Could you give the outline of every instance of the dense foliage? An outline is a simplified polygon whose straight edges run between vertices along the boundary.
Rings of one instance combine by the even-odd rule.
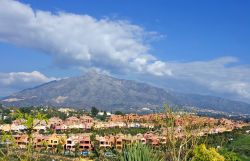
[[[209,148],[208,150],[204,144],[202,144],[198,146],[194,149],[194,155],[192,159],[192,161],[225,161],[225,158],[217,152],[215,148]]]
[[[121,157],[121,161],[162,161],[164,160],[164,156],[163,154],[158,152],[159,151],[154,150],[151,148],[145,145],[141,144],[133,144],[131,145],[127,145],[123,151]]]

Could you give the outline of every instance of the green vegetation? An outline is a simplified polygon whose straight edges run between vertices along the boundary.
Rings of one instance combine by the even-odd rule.
[[[225,158],[217,152],[215,148],[209,148],[208,150],[204,144],[202,144],[198,146],[194,149],[194,156],[192,157],[192,161],[225,161]]]
[[[236,153],[228,151],[224,149],[222,149],[218,152],[222,155],[223,155],[226,161],[242,161],[242,160]]]
[[[95,145],[89,156],[92,159],[119,161],[156,161],[160,160],[173,161],[224,161],[250,161],[250,135],[246,131],[250,130],[250,127],[245,127],[241,129],[237,129],[230,132],[226,132],[217,134],[210,134],[200,138],[192,134],[192,130],[201,128],[198,126],[184,126],[182,130],[183,135],[182,139],[175,137],[176,133],[175,116],[172,109],[166,105],[165,106],[167,119],[158,119],[155,123],[158,127],[153,129],[145,128],[117,128],[119,127],[104,129],[91,129],[91,131],[82,131],[78,129],[72,129],[65,132],[67,135],[76,133],[91,132],[91,142]],[[1,111],[9,115],[10,121],[12,118],[26,120],[22,123],[28,128],[25,132],[28,137],[29,143],[26,145],[27,149],[19,149],[12,135],[4,132],[0,137],[3,144],[0,144],[0,161],[22,161],[41,160],[40,158],[43,154],[43,158],[50,157],[50,161],[54,156],[64,158],[61,160],[74,159],[79,158],[80,154],[79,144],[75,145],[75,151],[68,154],[64,147],[66,140],[61,140],[57,146],[52,149],[47,148],[47,142],[44,142],[42,149],[39,151],[35,150],[33,146],[33,138],[34,128],[36,125],[34,119],[38,125],[40,121],[47,121],[47,118],[54,117],[54,116],[66,119],[66,114],[63,113],[51,108],[46,108],[46,110],[42,107],[37,108],[29,107],[21,108],[20,111],[10,112],[13,110],[1,109]],[[115,135],[120,133],[125,134],[135,135],[139,133],[143,134],[149,131],[154,131],[155,133],[159,133],[161,128],[165,128],[167,132],[166,138],[168,143],[153,147],[147,145],[143,145],[138,143],[134,144],[126,144],[124,150],[116,150],[115,148],[105,149],[99,149],[98,143],[94,139],[96,135],[104,136],[105,135]],[[99,111],[97,108],[93,107],[90,114],[96,118],[96,119],[105,120],[107,116],[106,112],[104,115],[105,118],[101,118],[97,115]],[[74,116],[79,116],[83,114],[83,110],[71,111],[67,117]],[[53,130],[49,129],[44,134],[53,133]],[[116,114],[122,114],[119,110]],[[187,121],[186,124],[190,124]]]
[[[232,151],[239,155],[242,160],[245,161],[249,161],[250,159],[250,135],[243,135],[239,136],[232,141],[225,145],[225,149],[227,149],[227,151]]]
[[[96,117],[99,111],[96,107],[92,107],[91,110],[91,115],[92,117]]]
[[[220,151],[219,151],[224,157],[225,155],[226,160],[233,161],[233,160],[236,161],[240,160],[245,161],[249,161],[250,159],[250,134],[246,133],[247,130],[250,130],[250,127],[248,126],[246,127],[241,128],[243,129],[236,129],[230,132],[226,132],[215,134],[211,134],[207,136],[200,138],[200,141],[198,142],[203,143],[203,142],[209,147],[221,147]],[[231,160],[229,160],[229,157],[231,157]]]
[[[118,115],[124,115],[124,113],[120,111],[115,111],[115,113],[113,114]]]
[[[26,146],[26,150],[23,153],[19,152],[19,153],[15,151],[18,149],[18,146],[15,141],[14,137],[10,134],[3,132],[3,134],[1,137],[1,142],[4,143],[2,149],[0,149],[0,157],[3,158],[4,161],[10,161],[15,160],[28,161],[37,160],[38,156],[34,154],[33,138],[33,134],[35,130],[35,126],[39,124],[42,121],[47,121],[47,119],[45,115],[39,113],[39,112],[35,114],[33,112],[32,114],[22,113],[21,111],[17,111],[16,116],[19,119],[23,121],[23,125],[26,126],[26,133],[28,137],[28,142]],[[35,123],[35,120],[39,121]]]
[[[131,145],[127,145],[124,149],[121,156],[120,160],[123,161],[163,161],[164,159],[164,154],[163,154],[158,151],[154,150],[146,145],[140,144],[133,144]]]
[[[9,114],[11,113],[10,109],[4,109],[0,103],[0,117],[1,115],[0,120],[0,125],[2,123],[7,124],[11,124],[12,122],[12,116]],[[8,117],[4,119],[4,116],[6,116]]]

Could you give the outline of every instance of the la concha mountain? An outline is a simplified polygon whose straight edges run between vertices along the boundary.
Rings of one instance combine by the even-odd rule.
[[[147,84],[130,80],[119,79],[106,75],[95,72],[89,72],[83,76],[64,79],[43,84],[32,88],[26,89],[1,99],[0,102],[6,106],[15,106],[19,107],[24,106],[38,106],[42,105],[46,106],[82,108],[89,109],[94,106],[103,110],[112,111],[120,110],[125,112],[148,111],[154,112],[161,110],[164,103],[181,107],[194,107],[202,109],[207,109],[226,112],[244,113],[249,115],[250,111],[250,104],[242,102],[225,99],[219,97],[198,95],[199,94],[186,94],[170,91]]]

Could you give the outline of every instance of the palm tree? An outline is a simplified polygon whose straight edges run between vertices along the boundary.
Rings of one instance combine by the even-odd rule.
[[[65,152],[66,148],[65,150],[66,139],[65,138],[62,138],[59,140],[59,144],[62,146],[59,148],[63,148],[60,150],[63,150],[63,154],[65,155]]]
[[[43,150],[47,152],[48,146],[48,142],[44,140],[42,142],[42,147],[45,149]]]
[[[75,152],[74,150],[75,154],[75,157],[77,157],[77,155],[80,150],[80,144],[78,143],[76,143],[74,147],[75,147]]]
[[[57,143],[56,150],[57,148],[57,153],[61,154],[62,150],[63,152],[64,147],[62,143],[60,141],[58,145]]]

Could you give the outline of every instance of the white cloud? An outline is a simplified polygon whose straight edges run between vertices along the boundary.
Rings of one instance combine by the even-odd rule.
[[[148,64],[147,70],[149,73],[159,76],[163,76],[165,75],[172,76],[172,71],[168,67],[166,63],[159,61],[155,61],[155,62],[149,65]]]
[[[89,68],[93,67],[114,72],[128,72],[132,71],[137,72],[148,72],[148,66],[155,66],[156,61],[160,63],[153,55],[149,53],[150,49],[145,38],[151,35],[155,36],[155,32],[147,32],[141,27],[124,20],[114,20],[106,18],[101,19],[97,19],[88,15],[82,15],[63,12],[56,13],[56,14],[39,10],[35,11],[29,6],[16,1],[8,0],[0,0],[0,41],[7,42],[17,45],[36,49],[51,55],[53,58],[55,63],[60,66],[76,66],[82,68]],[[159,75],[159,73],[149,69],[149,73]],[[163,73],[168,74],[168,72],[164,72]]]
[[[29,87],[43,83],[50,82],[48,81],[56,80],[56,78],[52,77],[47,77],[41,73],[37,71],[34,71],[29,73],[27,72],[18,72],[4,73],[0,73],[0,87],[8,87],[20,89]]]
[[[219,93],[223,96],[223,94],[230,94],[234,96],[234,98],[241,99],[246,101],[250,99],[250,66],[237,65],[238,59],[234,57],[224,57],[210,61],[200,61],[184,63],[175,63],[171,62],[167,63],[168,68],[172,70],[172,79],[184,81],[189,81],[198,84],[207,88],[212,91]],[[192,86],[189,86],[190,92],[192,92]]]
[[[195,92],[193,86],[198,86],[215,93],[219,93],[221,96],[229,94],[238,99],[243,100],[250,100],[250,67],[246,66],[237,65],[238,60],[233,57],[225,57],[209,61],[198,61],[182,63],[183,62],[165,62],[158,59],[151,54],[149,45],[146,42],[147,36],[152,34],[146,31],[141,27],[122,20],[114,20],[105,18],[101,19],[97,19],[88,15],[82,15],[63,12],[54,13],[37,10],[33,10],[29,5],[23,4],[17,1],[7,0],[0,0],[0,41],[9,43],[20,46],[32,48],[43,52],[50,55],[58,66],[73,66],[83,71],[90,69],[94,69],[106,73],[131,73],[138,76],[143,75],[149,75],[153,79],[157,79],[157,86],[160,82],[158,81],[162,78],[164,83],[169,84],[167,81],[172,80],[172,86],[185,82],[190,82],[187,88],[191,92]],[[0,85],[3,90],[3,85],[8,86],[20,84],[30,85],[30,82],[41,83],[54,79],[45,76],[38,72],[33,73],[0,73]],[[12,91],[5,87],[6,91]]]

